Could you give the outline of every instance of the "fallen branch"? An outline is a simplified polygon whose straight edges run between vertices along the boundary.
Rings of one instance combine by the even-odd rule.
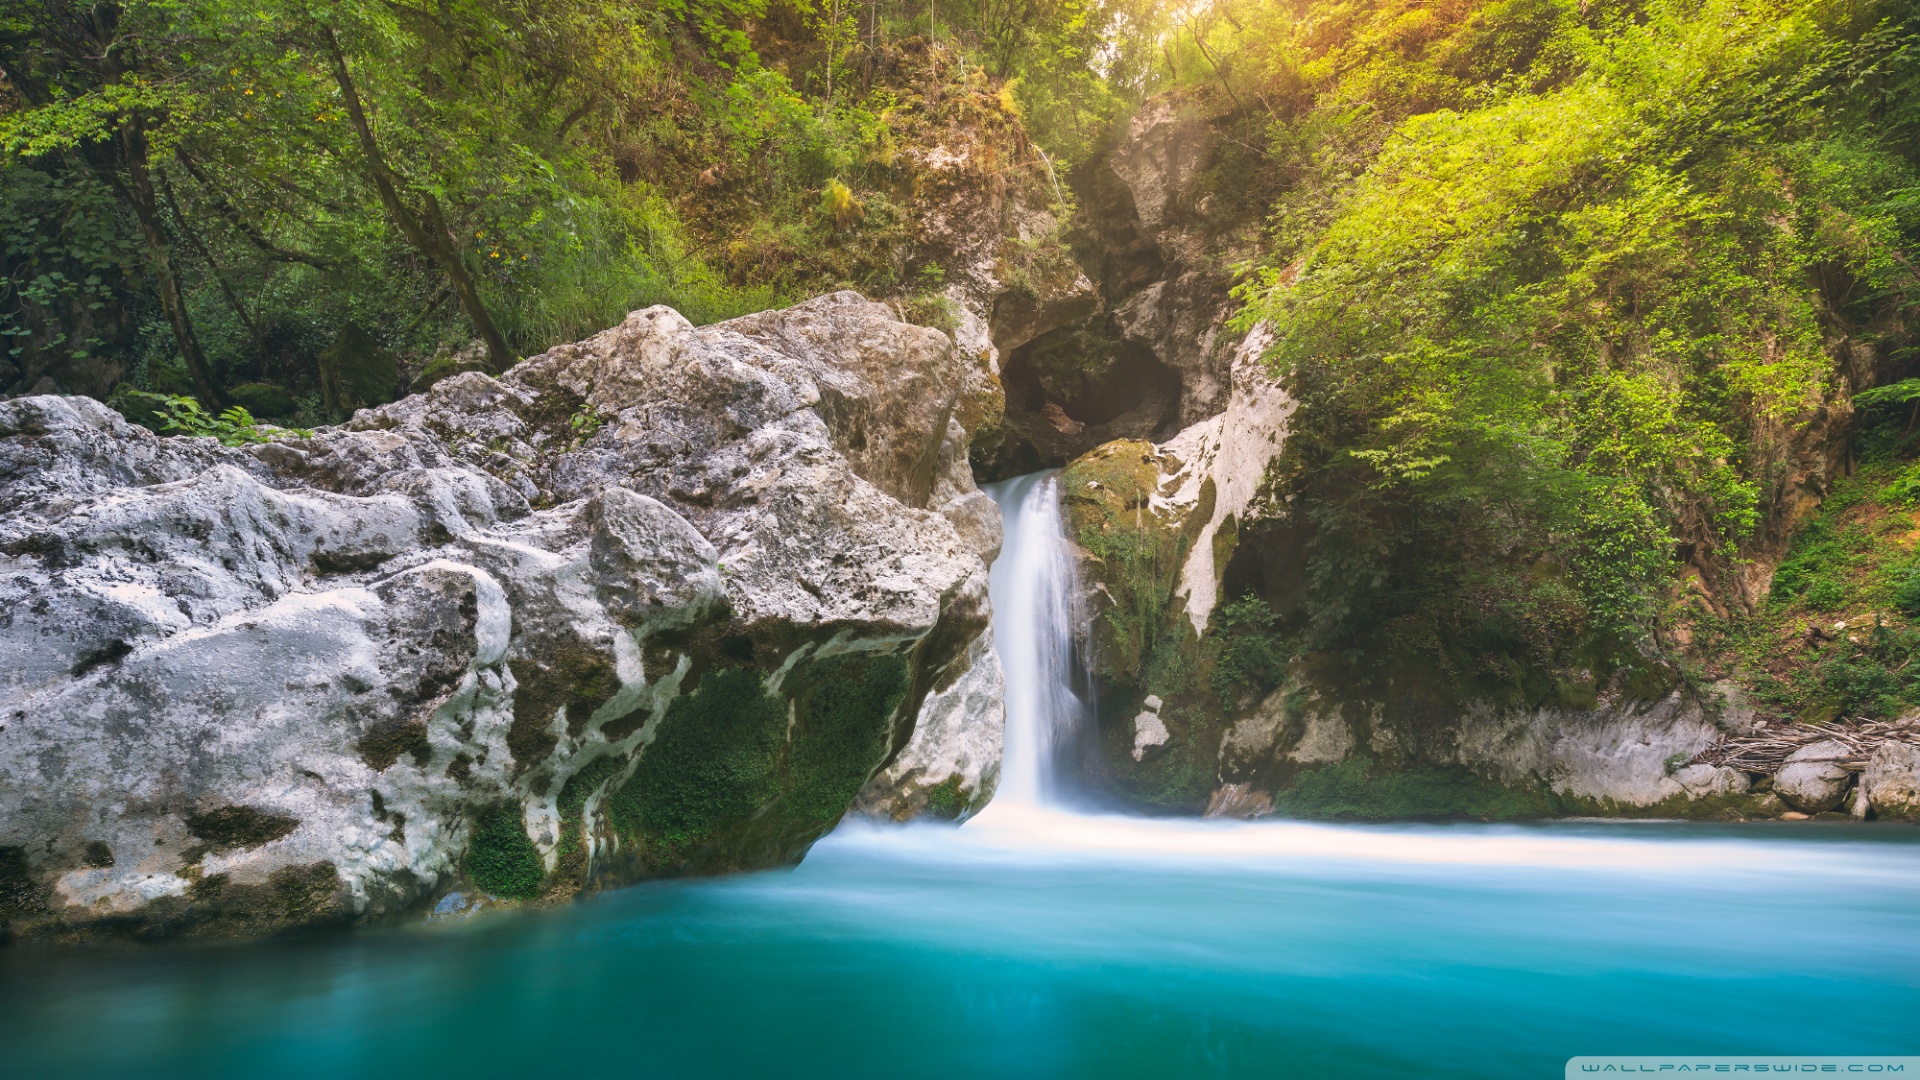
[[[1751,773],[1773,773],[1779,770],[1791,754],[1806,746],[1825,741],[1838,742],[1847,748],[1848,755],[1831,763],[1853,772],[1863,771],[1871,755],[1884,743],[1899,742],[1920,745],[1920,718],[1905,718],[1890,722],[1859,719],[1794,725],[1760,730],[1750,734],[1724,736],[1692,758],[1688,763],[1724,766]]]

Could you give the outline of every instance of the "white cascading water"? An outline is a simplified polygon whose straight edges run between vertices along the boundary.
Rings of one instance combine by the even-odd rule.
[[[1682,845],[1651,845],[1617,837],[1587,837],[1513,826],[1471,832],[1421,825],[1349,826],[1269,818],[1253,822],[1140,817],[1077,806],[1057,773],[1061,749],[1077,732],[1091,729],[1090,710],[1072,686],[1091,684],[1075,666],[1077,637],[1085,628],[1073,556],[1064,528],[1059,473],[1046,471],[982,486],[1003,511],[1004,542],[990,575],[994,635],[1004,671],[1006,722],[1000,781],[990,803],[960,830],[918,830],[851,823],[835,835],[839,846],[917,852],[937,860],[988,855],[1119,858],[1155,865],[1222,860],[1241,867],[1324,859],[1396,864],[1453,864],[1651,870],[1712,867],[1723,874],[1750,865],[1751,855],[1744,843],[1701,840]]]
[[[996,644],[1005,674],[1006,725],[1001,777],[990,808],[1000,816],[1057,805],[1060,800],[1055,764],[1060,746],[1079,727],[1086,707],[1073,690],[1074,637],[1081,622],[1073,562],[1063,527],[1058,474],[1049,472],[1013,478],[984,488],[1002,510],[1005,536],[1002,551],[992,568],[990,582]]]
[[[1241,875],[1330,862],[1370,866],[1501,866],[1532,871],[1606,871],[1639,875],[1711,873],[1728,880],[1777,866],[1789,854],[1769,848],[1765,860],[1757,860],[1755,841],[1742,836],[1697,836],[1678,843],[1522,825],[1465,828],[1415,824],[1340,825],[1272,817],[1251,821],[1140,817],[1077,806],[1056,775],[1059,748],[1078,731],[1090,730],[1089,710],[1071,687],[1087,683],[1075,669],[1075,638],[1087,625],[1076,601],[1075,565],[1063,526],[1058,473],[1042,473],[983,486],[1002,508],[1006,539],[990,574],[994,632],[1005,675],[1006,728],[1000,783],[990,803],[959,830],[936,826],[905,828],[849,820],[809,857],[813,861],[855,850],[934,861],[1108,859],[1146,872],[1206,864],[1231,867]],[[1790,858],[1802,868],[1832,873],[1856,873],[1862,855],[1839,846],[1794,845]]]

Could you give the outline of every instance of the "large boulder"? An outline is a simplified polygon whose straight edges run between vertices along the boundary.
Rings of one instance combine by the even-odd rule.
[[[1861,784],[1873,811],[1880,818],[1920,822],[1920,745],[1904,742],[1886,742],[1877,748],[1869,760],[1861,778]]]
[[[306,438],[233,449],[207,439],[157,437],[83,397],[0,401],[0,789],[0,919],[14,936],[253,932],[418,909],[454,887],[525,900],[648,876],[790,864],[868,788],[875,802],[891,796],[882,769],[912,756],[914,790],[943,789],[939,810],[957,815],[985,799],[998,763],[997,661],[987,643],[986,559],[998,548],[998,515],[972,482],[952,401],[963,372],[948,338],[846,292],[703,329],[663,307],[636,312],[605,334],[530,359],[498,379],[470,372]]]
[[[1852,775],[1841,763],[1853,753],[1846,745],[1836,740],[1822,740],[1793,751],[1773,779],[1773,789],[1789,806],[1806,813],[1818,813],[1836,809],[1843,799]]]

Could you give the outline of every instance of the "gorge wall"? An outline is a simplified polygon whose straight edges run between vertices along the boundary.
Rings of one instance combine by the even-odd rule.
[[[1075,306],[1057,305],[1037,331],[1001,342],[1000,361],[1007,410],[1004,428],[983,432],[974,445],[975,469],[985,479],[1060,466],[1099,445],[1119,439],[1165,438],[1226,408],[1237,335],[1225,325],[1238,306],[1231,298],[1232,265],[1251,251],[1260,219],[1219,190],[1234,187],[1232,160],[1214,128],[1207,94],[1181,93],[1153,97],[1114,137],[1113,144],[1071,177],[1078,203],[1068,240],[1092,284]]]

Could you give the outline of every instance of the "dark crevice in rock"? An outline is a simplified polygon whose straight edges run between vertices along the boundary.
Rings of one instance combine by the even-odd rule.
[[[205,843],[207,850],[214,852],[251,849],[281,838],[291,833],[299,824],[296,819],[259,810],[253,807],[236,805],[219,808],[187,816],[186,823],[191,835]]]
[[[98,668],[117,662],[132,652],[133,646],[126,641],[116,639],[81,657],[71,670],[72,677],[79,678]]]

